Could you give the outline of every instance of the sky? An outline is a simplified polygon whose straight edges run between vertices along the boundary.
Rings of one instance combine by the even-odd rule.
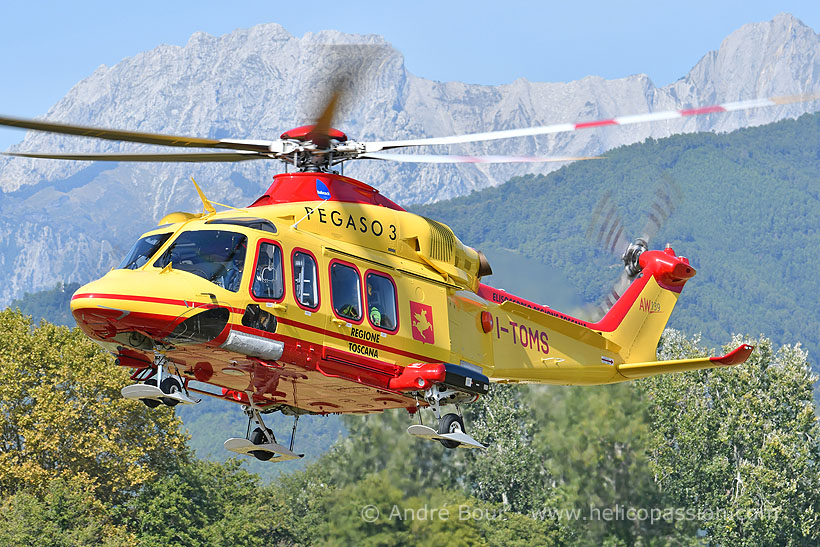
[[[514,0],[496,1],[426,0],[367,2],[314,1],[307,3],[276,0],[235,3],[207,0],[144,0],[140,2],[3,0],[0,24],[0,114],[19,117],[38,117],[101,64],[109,65],[161,44],[184,45],[196,30],[215,35],[274,21],[298,38],[307,32],[331,29],[357,34],[380,34],[404,55],[407,68],[418,76],[435,80],[500,85],[523,77],[531,81],[569,81],[592,75],[615,79],[639,73],[647,73],[657,86],[667,85],[686,74],[706,52],[717,49],[724,38],[743,24],[770,20],[776,13],[789,12],[814,29],[820,31],[820,4],[817,0],[741,1],[690,0],[686,3],[630,0],[606,1],[577,0],[573,2]],[[0,132],[0,151],[21,140],[23,132],[4,128]]]

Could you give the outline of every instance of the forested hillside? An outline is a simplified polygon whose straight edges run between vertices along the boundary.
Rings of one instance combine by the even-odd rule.
[[[503,277],[486,281],[560,309],[577,298],[584,302],[600,301],[619,274],[618,261],[585,237],[598,201],[610,190],[631,237],[637,237],[647,220],[656,189],[673,184],[682,192],[677,209],[653,242],[657,248],[669,242],[679,254],[689,257],[698,273],[687,285],[668,326],[692,333],[702,332],[704,342],[714,347],[729,340],[732,332],[765,333],[778,343],[803,342],[815,364],[820,354],[820,277],[816,274],[820,261],[820,113],[763,126],[719,135],[708,133],[681,135],[620,148],[606,153],[606,159],[575,163],[547,176],[520,177],[498,187],[476,192],[464,197],[415,208],[417,212],[448,224],[465,243],[486,251],[492,262],[499,255]],[[542,264],[550,277],[526,267],[510,267],[511,253]]]

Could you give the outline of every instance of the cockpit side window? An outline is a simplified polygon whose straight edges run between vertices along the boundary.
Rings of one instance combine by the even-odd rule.
[[[396,291],[395,286],[390,278],[385,275],[372,272],[368,272],[365,279],[366,291],[367,313],[369,321],[375,328],[390,331],[395,331],[398,326],[397,318]]]
[[[357,270],[351,266],[338,262],[334,262],[331,266],[331,288],[333,308],[336,314],[341,317],[355,321],[360,321],[362,318],[362,312],[360,282],[359,274]]]
[[[240,286],[244,268],[247,244],[247,238],[243,234],[219,230],[185,231],[177,237],[170,246],[154,263],[155,267],[163,268],[171,263],[173,269],[189,272],[230,291],[237,292]]]
[[[260,244],[259,249],[252,287],[252,293],[254,297],[262,299],[274,300],[278,300],[282,298],[284,293],[284,289],[282,259],[282,251],[278,246],[272,243],[264,242]]]
[[[296,251],[293,255],[293,270],[295,294],[296,301],[301,307],[313,310],[319,306],[319,298],[317,274],[317,266],[314,258],[306,252]]]
[[[157,251],[167,240],[171,235],[171,233],[149,235],[142,238],[137,241],[117,268],[118,269],[138,269],[145,265]]]

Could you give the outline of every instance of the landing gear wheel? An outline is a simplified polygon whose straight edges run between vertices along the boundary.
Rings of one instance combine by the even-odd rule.
[[[150,408],[156,408],[161,404],[160,401],[153,399],[140,399],[143,404]],[[145,386],[146,385],[156,386],[156,379],[152,378],[144,382]]]
[[[460,416],[454,413],[448,413],[439,420],[438,433],[443,434],[459,432],[464,432],[465,430],[463,420]],[[461,445],[459,442],[446,439],[439,439],[439,442],[446,448],[453,449]]]
[[[267,444],[268,441],[265,437],[261,428],[257,427],[251,432],[250,441],[255,445]],[[275,454],[271,452],[258,450],[249,452],[260,461],[269,461]],[[267,433],[274,443],[276,442],[275,438],[271,429],[267,427]]]
[[[170,376],[162,380],[160,385],[160,389],[163,393],[170,394],[177,393],[183,390],[179,381],[175,378]],[[162,398],[162,402],[166,405],[172,407],[177,405],[179,401],[171,398]]]

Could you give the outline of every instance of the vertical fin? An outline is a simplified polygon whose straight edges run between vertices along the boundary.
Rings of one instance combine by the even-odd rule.
[[[641,274],[629,287],[605,316],[591,327],[622,348],[620,353],[625,363],[655,361],[657,344],[686,281],[695,275],[695,270],[689,264],[686,258],[676,256],[670,248],[664,251],[646,251],[640,255]]]

